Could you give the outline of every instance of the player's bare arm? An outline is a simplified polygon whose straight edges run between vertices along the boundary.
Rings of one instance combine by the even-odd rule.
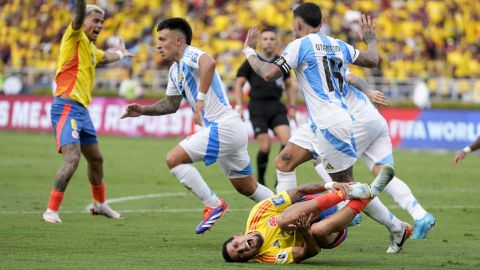
[[[310,231],[310,226],[313,219],[313,214],[311,214],[307,217],[303,212],[299,217],[294,224],[290,224],[290,227],[296,230],[302,237],[304,241],[303,247],[292,247],[292,254],[294,262],[297,263],[304,260],[312,257],[318,254],[321,250],[316,240]]]
[[[256,73],[266,81],[274,81],[282,76],[283,76],[283,72],[280,67],[273,63],[265,62],[259,59],[254,51],[256,47],[259,34],[258,32],[258,28],[255,24],[248,32],[245,42],[243,51],[246,55],[249,63]]]
[[[291,119],[295,120],[296,110],[296,104],[297,90],[296,85],[293,81],[292,78],[289,78],[285,80],[285,93],[286,91],[289,106],[288,109],[288,117]]]
[[[460,161],[461,161],[471,152],[478,150],[480,147],[480,137],[478,137],[471,145],[466,147],[456,154],[453,160],[453,162],[455,166],[459,165]]]
[[[105,55],[101,62],[99,62],[99,65],[109,64],[110,63],[118,61],[124,58],[125,57],[133,57],[134,55],[126,49],[124,41],[122,38],[120,38],[118,47],[113,50],[109,50],[105,51]]]
[[[370,100],[375,106],[380,107],[389,106],[388,101],[383,92],[376,90],[372,89],[368,83],[366,81],[359,77],[350,73],[349,73],[346,78],[348,83],[352,85],[360,90],[365,93]]]
[[[75,15],[74,19],[72,23],[72,26],[74,30],[78,30],[78,29],[82,28],[86,15],[86,1],[84,0],[77,0],[76,3]]]
[[[210,55],[206,54],[202,54],[199,60],[199,87],[198,91],[197,100],[194,113],[194,119],[195,123],[199,125],[203,125],[202,121],[202,117],[201,113],[205,104],[205,97],[211,85],[213,78],[215,72],[216,62]]]
[[[367,52],[360,52],[360,53],[354,64],[360,66],[372,68],[377,66],[379,58],[378,56],[377,41],[375,24],[372,18],[369,16],[362,15],[361,21],[360,26],[361,24],[361,30],[359,34],[362,41],[367,44],[368,48]]]
[[[144,106],[137,104],[131,104],[127,105],[124,113],[121,118],[133,117],[137,117],[142,115],[155,116],[170,114],[176,112],[180,106],[183,97],[180,95],[176,96],[168,96],[158,101],[152,105]]]
[[[235,103],[235,108],[242,118],[243,119],[242,92],[243,87],[247,81],[247,78],[243,77],[237,77],[235,83],[234,91]]]
[[[323,192],[327,190],[336,191],[340,191],[344,194],[347,194],[351,190],[350,183],[340,183],[332,182],[326,183],[315,182],[311,183],[308,183],[300,185],[294,189],[288,190],[287,192],[293,204],[301,200],[303,196],[308,195],[315,194]]]

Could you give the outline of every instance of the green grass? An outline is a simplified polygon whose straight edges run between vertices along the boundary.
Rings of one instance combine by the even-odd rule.
[[[43,134],[0,132],[0,269],[274,269],[282,266],[253,264],[228,264],[223,261],[220,251],[222,243],[233,233],[243,231],[249,210],[255,203],[235,193],[217,165],[207,168],[202,164],[196,165],[213,190],[228,201],[232,210],[210,232],[199,236],[194,234],[194,230],[201,217],[201,206],[197,198],[189,194],[167,170],[164,158],[169,149],[178,143],[180,139],[169,139],[100,137],[100,145],[104,155],[108,198],[154,194],[163,194],[158,197],[112,203],[112,207],[124,212],[126,219],[119,221],[87,215],[85,208],[90,201],[90,192],[86,172],[86,162],[82,161],[67,190],[62,207],[63,224],[47,224],[41,221],[41,214],[46,206],[55,173],[61,163],[61,156],[57,154],[52,134]],[[471,155],[456,169],[451,164],[452,153],[431,153],[408,151],[395,151],[397,175],[409,184],[420,203],[437,217],[437,225],[426,240],[409,240],[401,254],[387,255],[384,251],[388,243],[388,234],[386,229],[363,216],[363,224],[351,229],[347,239],[338,249],[325,251],[301,264],[287,267],[295,269],[480,269],[478,250],[480,246],[480,186],[479,155]],[[310,164],[306,164],[298,169],[299,182],[319,181]],[[400,218],[411,223],[411,218],[385,194],[380,198]],[[363,164],[359,163],[355,170],[356,179],[370,182],[372,178]],[[274,171],[272,161],[268,171],[268,185],[273,185]],[[256,143],[250,145],[251,157],[256,152]],[[278,151],[278,147],[271,152],[271,162]]]

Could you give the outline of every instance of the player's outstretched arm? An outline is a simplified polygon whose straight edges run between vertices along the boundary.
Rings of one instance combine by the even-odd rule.
[[[99,65],[109,64],[110,63],[118,61],[124,58],[125,57],[133,57],[134,55],[126,49],[124,41],[121,37],[119,40],[119,44],[117,48],[114,48],[117,50],[111,51],[109,50],[105,51],[105,55],[101,62],[99,62]]]
[[[259,34],[258,32],[258,28],[255,24],[248,32],[245,42],[243,51],[249,63],[256,73],[266,81],[274,81],[282,76],[283,76],[283,72],[280,67],[273,63],[264,62],[257,57],[255,50]]]
[[[179,109],[182,98],[181,94],[180,96],[168,96],[158,101],[152,105],[144,106],[137,104],[130,104],[126,107],[124,112],[121,118],[133,117],[137,117],[142,115],[155,116],[169,114],[174,113]]]
[[[366,81],[361,78],[356,76],[351,73],[349,73],[346,78],[348,83],[354,86],[360,90],[365,93],[372,103],[377,107],[381,107],[388,106],[388,101],[385,96],[382,92],[377,90],[373,90]]]
[[[480,148],[480,137],[478,137],[471,145],[466,147],[456,154],[453,160],[453,164],[456,166],[458,166],[461,161],[471,152],[475,151]]]
[[[377,43],[376,30],[374,20],[369,16],[362,15],[361,22],[361,30],[359,33],[361,40],[368,45],[368,50],[365,52],[360,52],[360,53],[354,64],[360,66],[372,68],[377,66],[379,57],[378,54]]]
[[[292,81],[294,80],[290,77],[285,80],[285,90],[289,104],[288,111],[288,118],[294,120],[296,119],[296,105],[297,89],[297,85]]]
[[[311,223],[313,219],[313,214],[310,214],[308,218],[306,216],[304,212],[299,217],[294,224],[290,224],[289,227],[296,230],[300,234],[301,234],[305,244],[301,247],[292,247],[292,254],[294,262],[298,263],[299,262],[314,256],[320,252],[320,248],[316,240],[312,234],[311,235],[310,229]]]
[[[76,2],[75,17],[72,23],[72,26],[74,30],[76,30],[80,29],[83,25],[86,15],[86,1],[84,0],[77,0]]]

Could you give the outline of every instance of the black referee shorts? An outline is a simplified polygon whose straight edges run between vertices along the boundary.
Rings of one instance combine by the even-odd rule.
[[[287,115],[287,109],[282,103],[274,101],[269,102],[250,102],[248,106],[250,116],[250,120],[252,124],[254,132],[256,138],[259,134],[268,133],[268,129],[272,130],[276,127],[282,125],[289,125],[289,121]]]

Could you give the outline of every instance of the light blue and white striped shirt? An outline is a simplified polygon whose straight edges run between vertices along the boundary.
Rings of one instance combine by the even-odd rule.
[[[200,81],[199,72],[199,60],[201,55],[205,53],[199,49],[194,47],[189,46],[185,48],[182,57],[178,63],[175,62],[170,68],[169,75],[169,79],[166,92],[166,96],[182,95],[194,111],[197,100],[197,94],[199,90]],[[206,96],[204,108],[202,112],[202,115],[205,126],[209,126],[211,122],[216,122],[220,120],[235,116],[237,113],[232,109],[227,95],[223,87],[220,77],[215,70],[211,84]]]

